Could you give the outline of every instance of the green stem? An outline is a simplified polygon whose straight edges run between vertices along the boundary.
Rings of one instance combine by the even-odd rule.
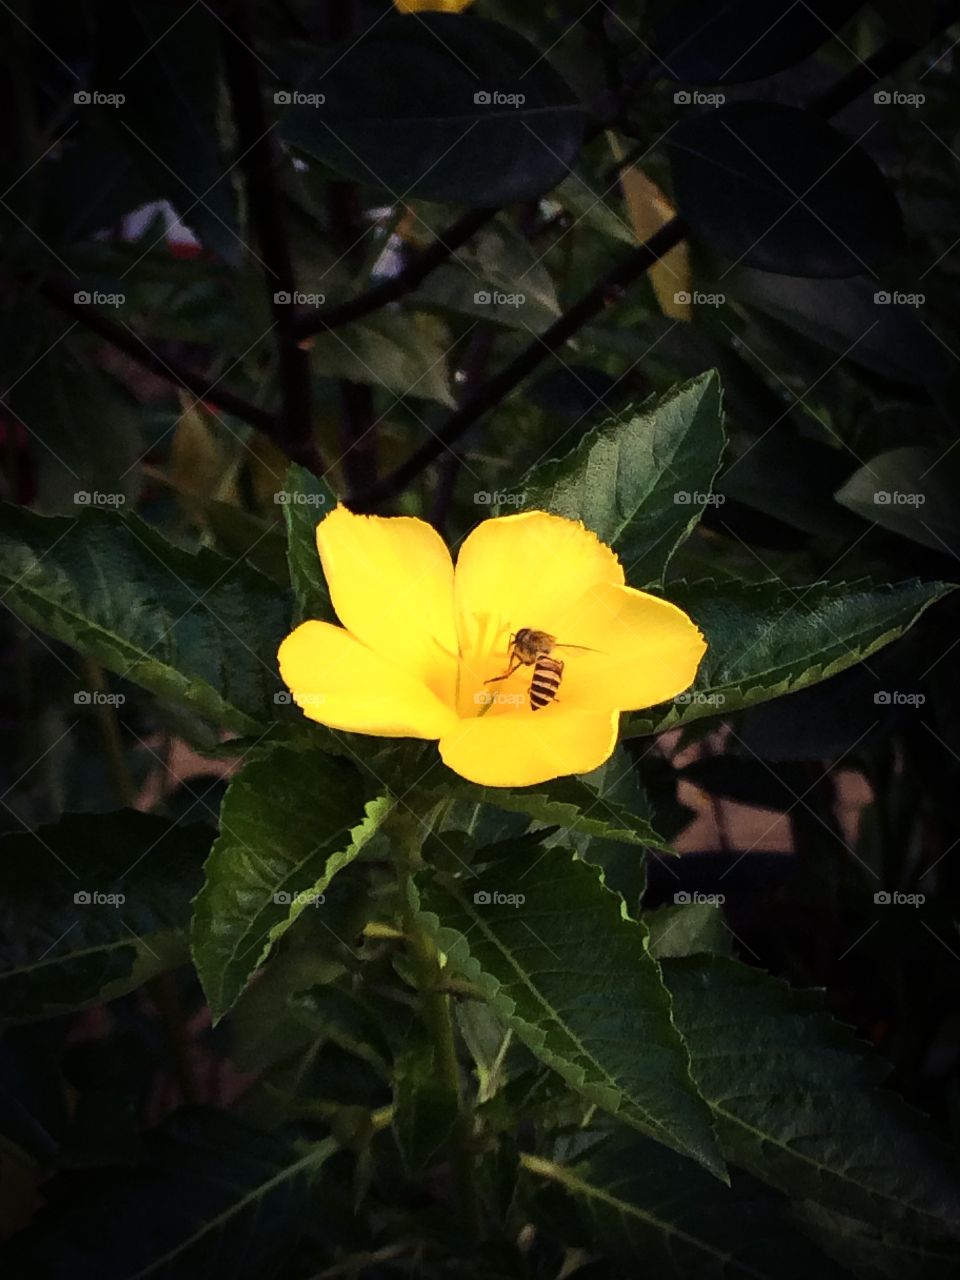
[[[455,1103],[457,1120],[453,1136],[451,1155],[463,1220],[471,1240],[479,1239],[481,1228],[480,1203],[476,1184],[473,1153],[473,1117],[463,1098],[450,998],[443,989],[443,975],[436,947],[419,922],[412,900],[413,876],[421,864],[422,825],[414,813],[395,811],[393,816],[402,903],[404,932],[420,998],[423,1021],[432,1040],[435,1066],[440,1080]]]

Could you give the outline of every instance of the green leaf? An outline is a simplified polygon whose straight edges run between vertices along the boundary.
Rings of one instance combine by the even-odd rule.
[[[277,941],[306,908],[323,913],[325,891],[336,873],[358,856],[390,806],[383,796],[370,801],[361,773],[346,760],[324,754],[281,747],[265,758],[255,760],[232,780],[221,809],[221,831],[205,865],[205,884],[195,899],[192,935],[193,959],[216,1020],[229,1009]]]
[[[213,832],[204,825],[176,826],[162,818],[130,810],[112,813],[69,815],[37,832],[4,834],[0,843],[0,1024],[49,1017],[127,993],[155,974],[186,961],[190,897],[199,883],[202,860],[210,848]]]
[[[618,897],[603,887],[597,870],[555,848],[503,861],[467,883],[437,880],[412,891],[421,920],[452,968],[481,990],[518,1037],[589,1101],[723,1175],[707,1113],[691,1082],[685,1046],[677,1033],[656,963],[648,951],[646,927],[626,917]]]
[[[584,114],[568,86],[539,51],[506,26],[473,16],[426,12],[413,19],[395,14],[380,18],[362,35],[313,55],[300,88],[325,97],[318,105],[292,103],[280,122],[281,136],[352,180],[384,189],[396,198],[415,196],[431,201],[492,207],[534,199],[566,176],[576,159],[583,138]],[[495,100],[494,95],[514,96],[518,101]]]
[[[667,136],[677,209],[696,235],[736,263],[795,276],[838,277],[858,275],[893,257],[904,246],[902,215],[891,188],[872,158],[843,134],[809,112],[781,104],[754,101],[729,103],[707,112],[688,112]]]
[[[333,1137],[315,1144],[294,1145],[288,1138],[250,1128],[225,1112],[191,1107],[175,1114],[146,1138],[144,1162],[139,1166],[115,1168],[74,1187],[71,1195],[55,1198],[48,1209],[8,1246],[9,1274],[40,1276],[95,1275],[101,1280],[146,1280],[150,1277],[230,1276],[232,1280],[262,1280],[286,1268],[308,1223],[317,1226],[316,1181],[322,1167],[338,1149]]]
[[[292,464],[288,470],[283,493],[283,510],[287,533],[287,561],[296,603],[295,623],[308,619],[336,621],[317,547],[316,531],[319,521],[335,507],[337,499],[324,481],[297,464]]]
[[[700,518],[720,463],[725,440],[722,424],[720,383],[712,370],[672,389],[669,393],[600,425],[585,434],[569,455],[537,465],[517,487],[525,494],[526,509],[543,509],[582,522],[619,553],[629,581],[640,586],[662,579],[669,560]]]
[[[230,561],[205,548],[195,555],[169,543],[143,521],[84,505],[76,517],[44,517],[21,508],[0,506],[0,579],[8,604],[26,623],[99,660],[108,669],[166,699],[239,732],[250,732],[272,716],[276,677],[276,650],[287,629],[287,601],[272,582],[241,561]]]
[[[505,811],[524,814],[545,824],[556,825],[575,833],[612,840],[631,845],[654,848],[671,853],[676,852],[656,832],[647,820],[615,800],[574,777],[562,777],[519,790],[504,788],[486,788],[454,781],[445,794],[453,794],[456,798],[494,806]]]
[[[695,957],[662,960],[663,977],[673,996],[674,1018],[690,1050],[694,1079],[713,1111],[725,1157],[795,1198],[814,1200],[828,1207],[884,1226],[899,1222],[950,1236],[960,1235],[960,1183],[955,1154],[933,1138],[922,1117],[878,1084],[888,1071],[887,1064],[826,1013],[819,993],[794,991],[775,979],[726,957]]]
[[[606,1141],[573,1162],[561,1164],[532,1155],[520,1155],[526,1172],[562,1188],[567,1194],[555,1216],[562,1225],[571,1207],[590,1233],[597,1251],[612,1257],[631,1274],[637,1259],[642,1257],[645,1273],[663,1280],[806,1280],[809,1275],[838,1280],[846,1274],[804,1237],[789,1220],[789,1203],[750,1177],[736,1176],[728,1188],[694,1165],[651,1141],[625,1134]]]
[[[837,502],[866,519],[938,552],[955,555],[960,542],[960,519],[957,512],[956,497],[960,472],[956,455],[944,456],[942,450],[929,447],[905,446],[878,455],[858,469],[835,495]]]
[[[651,953],[659,960],[664,958],[702,954],[729,955],[732,949],[732,936],[724,923],[723,911],[710,903],[691,903],[685,905],[667,906],[644,912],[642,918],[649,931]]]
[[[804,1228],[832,1256],[849,1269],[851,1274],[871,1280],[953,1280],[960,1271],[960,1243],[919,1235],[910,1235],[867,1224],[830,1211],[809,1201],[798,1207],[797,1216]]]
[[[692,688],[672,702],[630,716],[626,736],[654,733],[710,715],[730,713],[809,686],[854,665],[902,635],[930,605],[954,589],[952,583],[911,581],[879,586],[866,581],[791,587],[778,581],[753,584],[725,582],[671,583],[668,588],[669,599],[689,613],[706,637],[708,648]]]
[[[317,334],[313,339],[312,360],[316,371],[329,378],[345,379],[388,391],[401,398],[411,397],[430,400],[451,408],[456,404],[450,384],[450,372],[446,357],[452,342],[446,326],[436,317],[425,314],[411,314],[388,310],[375,313],[340,330]]]

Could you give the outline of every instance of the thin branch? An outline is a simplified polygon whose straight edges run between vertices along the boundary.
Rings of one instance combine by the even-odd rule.
[[[356,320],[402,297],[416,287],[449,258],[500,211],[496,208],[468,210],[398,272],[351,299],[310,310],[310,314],[298,317],[296,327],[298,337],[303,338],[318,332],[334,329]]]
[[[80,325],[101,338],[156,376],[188,391],[197,398],[251,425],[281,444],[277,420],[274,414],[211,382],[209,375],[186,367],[156,354],[145,340],[128,327],[112,321],[89,306],[75,303],[73,287],[48,280],[38,286],[38,293]]]
[[[352,496],[346,502],[354,511],[367,511],[387,499],[397,496],[407,484],[453,445],[465,431],[512,392],[530,373],[577,332],[685,237],[687,228],[680,218],[674,218],[627,255],[546,330],[484,384],[455,411],[439,431],[407,460],[366,493]]]
[[[324,470],[314,439],[313,393],[309,352],[300,346],[293,297],[297,291],[293,260],[282,215],[277,176],[283,163],[264,105],[258,65],[245,0],[238,0],[229,7],[229,30],[225,25],[221,45],[227,84],[231,101],[248,207],[265,267],[265,283],[278,337],[282,406],[278,427],[278,442],[286,455],[315,471]]]

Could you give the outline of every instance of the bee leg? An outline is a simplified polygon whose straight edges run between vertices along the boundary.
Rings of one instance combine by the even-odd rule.
[[[496,677],[490,678],[483,683],[490,683],[504,680],[514,673],[522,664],[518,661],[517,661],[504,673]]]

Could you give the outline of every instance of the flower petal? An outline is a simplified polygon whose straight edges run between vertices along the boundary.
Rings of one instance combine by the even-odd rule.
[[[454,714],[423,682],[369,649],[343,628],[317,620],[302,623],[283,641],[278,652],[279,670],[295,701],[308,717],[335,729],[376,735],[436,739],[456,724]]]
[[[317,543],[333,606],[341,622],[357,639],[428,685],[438,697],[452,705],[456,685],[457,643],[453,607],[453,567],[448,549],[435,528],[417,518],[356,515],[340,505],[317,525]]]
[[[597,583],[566,607],[564,616],[557,620],[557,638],[562,644],[587,646],[590,651],[557,648],[554,655],[564,661],[561,691],[565,704],[581,708],[630,710],[648,707],[677,696],[692,684],[707,645],[695,624],[681,609],[667,601],[630,587]]]
[[[624,583],[624,572],[614,552],[580,523],[538,510],[484,521],[467,536],[458,554],[455,582],[456,614],[462,654],[483,655],[494,649],[506,656],[509,635],[524,626],[553,633],[567,601],[578,598],[595,583]]]
[[[512,787],[533,785],[563,775],[589,772],[607,760],[617,743],[618,713],[587,711],[552,706],[539,712],[521,712],[514,715],[490,716],[461,720],[440,738],[439,752],[447,766],[469,780],[484,786]]]

